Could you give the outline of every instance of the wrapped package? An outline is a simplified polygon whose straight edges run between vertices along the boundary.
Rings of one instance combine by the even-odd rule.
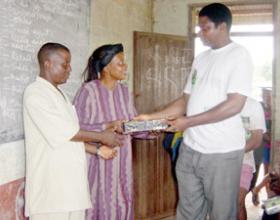
[[[273,197],[264,201],[263,200],[263,205],[266,213],[269,215],[276,214],[274,213],[279,213],[280,211],[280,196],[277,196]]]
[[[129,121],[124,123],[123,125],[123,129],[125,133],[137,132],[144,131],[162,130],[166,129],[168,126],[165,122],[165,120],[164,120],[160,119],[162,120],[157,120],[139,121]]]

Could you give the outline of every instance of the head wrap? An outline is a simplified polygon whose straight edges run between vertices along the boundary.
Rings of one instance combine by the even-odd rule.
[[[100,72],[109,64],[115,55],[121,52],[123,52],[123,45],[121,44],[107,44],[109,45],[105,45],[101,46],[95,50],[89,58],[88,60],[88,64],[83,74],[85,78],[85,82],[88,82],[92,80],[98,79],[99,77]]]
[[[92,66],[95,70],[96,73],[100,73],[103,69],[105,67],[109,64],[115,55],[121,52],[123,52],[123,45],[121,44],[113,44],[115,45],[110,44],[108,45],[104,45],[100,47],[95,50],[90,58],[92,61],[93,66]]]

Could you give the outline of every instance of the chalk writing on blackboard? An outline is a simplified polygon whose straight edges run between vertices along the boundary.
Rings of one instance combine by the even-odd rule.
[[[71,98],[80,84],[80,75],[85,65],[88,53],[89,33],[89,0],[54,0],[50,1],[40,0],[1,0],[0,7],[0,72],[0,144],[18,140],[23,138],[22,105],[22,96],[25,88],[38,74],[36,54],[42,44],[49,41],[62,43],[70,48],[72,55],[72,74],[67,85],[63,87]]]
[[[190,71],[193,54],[192,49],[188,46],[187,39],[182,36],[177,36],[153,33],[135,32],[134,35],[135,54],[134,59],[134,83],[135,101],[136,107],[139,113],[147,113],[156,111],[161,109],[168,103],[181,96]]]

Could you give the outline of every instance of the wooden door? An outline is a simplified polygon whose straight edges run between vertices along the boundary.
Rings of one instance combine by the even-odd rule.
[[[134,35],[134,86],[135,102],[138,113],[149,113],[160,109],[170,102],[181,95],[189,72],[193,55],[193,51],[187,48],[187,37],[151,33],[135,32]],[[135,219],[157,219],[175,214],[177,199],[177,190],[172,176],[171,163],[168,153],[163,149],[162,144],[163,134],[158,139],[149,141],[137,140],[133,140],[133,157],[135,204]]]

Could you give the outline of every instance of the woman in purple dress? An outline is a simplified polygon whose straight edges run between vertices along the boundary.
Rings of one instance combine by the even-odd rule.
[[[79,118],[81,128],[89,130],[99,131],[112,128],[118,132],[122,132],[121,124],[123,120],[131,120],[136,114],[132,97],[126,86],[118,82],[126,78],[127,70],[127,65],[124,60],[123,48],[122,44],[116,44],[114,45],[104,45],[95,50],[89,58],[87,67],[85,71],[85,82],[79,90],[75,98],[74,102]],[[128,220],[133,219],[133,191],[132,160],[131,135],[123,135],[123,145],[116,148],[117,152],[117,156],[111,160],[105,160],[95,155],[88,155],[88,173],[90,189],[91,190],[92,208],[87,211],[87,220]]]

